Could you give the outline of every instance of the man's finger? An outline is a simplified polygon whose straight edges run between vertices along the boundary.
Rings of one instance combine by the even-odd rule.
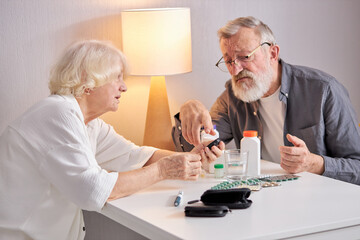
[[[299,158],[298,156],[286,155],[282,155],[281,157],[281,161],[285,163],[290,166],[291,164],[291,166],[298,165],[299,163]]]
[[[291,155],[300,155],[300,149],[296,147],[290,147],[284,146],[280,146],[279,149],[280,153],[285,153]]]
[[[300,171],[297,171],[295,167],[286,165],[286,164],[283,163],[285,162],[281,162],[280,165],[284,170],[292,174],[298,173]]]
[[[201,125],[199,124],[193,124],[191,132],[192,138],[191,136],[192,142],[193,145],[197,145],[200,144],[200,133]]]
[[[215,135],[215,132],[213,130],[213,126],[210,114],[207,111],[207,114],[203,114],[201,121],[202,125],[203,124],[205,132],[208,133],[212,134],[210,135]]]
[[[199,154],[200,153],[203,148],[204,150],[204,146],[205,147],[203,143],[196,145],[195,146],[190,152],[192,153],[196,153]]]
[[[288,141],[292,143],[295,147],[301,147],[305,146],[305,145],[304,141],[299,138],[297,138],[297,137],[290,134],[285,135],[287,136]]]

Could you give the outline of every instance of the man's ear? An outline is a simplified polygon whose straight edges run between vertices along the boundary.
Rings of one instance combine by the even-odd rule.
[[[273,45],[271,46],[270,47],[270,60],[273,61],[278,62],[279,58],[279,54],[280,48],[278,45]]]

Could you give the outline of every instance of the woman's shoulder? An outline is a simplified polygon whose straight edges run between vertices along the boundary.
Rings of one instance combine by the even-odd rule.
[[[37,111],[46,112],[47,112],[49,116],[57,117],[73,115],[81,118],[82,120],[82,113],[80,108],[75,98],[71,95],[67,96],[61,95],[51,95],[39,102],[37,109]]]
[[[52,95],[35,104],[9,126],[16,131],[20,135],[38,149],[46,152],[52,147],[60,145],[64,143],[64,138],[68,142],[74,142],[74,140],[85,139],[85,126],[81,112],[81,110],[77,110],[78,105],[76,99],[72,99],[65,96],[58,96]]]
[[[74,96],[70,95],[50,95],[42,101],[41,100],[40,105],[45,108],[49,107],[50,108],[59,111],[66,111],[72,109],[81,111],[76,100]]]
[[[36,103],[17,119],[13,124],[18,125],[18,127],[24,127],[30,124],[40,124],[54,123],[62,121],[66,122],[70,119],[77,119],[81,120],[83,117],[80,109],[75,98],[70,96],[51,95]]]

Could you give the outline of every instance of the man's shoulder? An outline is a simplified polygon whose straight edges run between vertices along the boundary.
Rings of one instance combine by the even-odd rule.
[[[305,66],[295,65],[283,63],[282,83],[284,89],[291,92],[291,89],[296,89],[296,92],[300,93],[299,92],[318,95],[322,92],[335,92],[348,94],[345,88],[336,78],[329,74],[321,70]]]
[[[306,66],[289,64],[284,62],[282,62],[283,66],[283,77],[287,77],[291,79],[293,79],[305,81],[311,81],[316,80],[321,81],[325,83],[336,81],[335,77],[321,70],[314,68]]]

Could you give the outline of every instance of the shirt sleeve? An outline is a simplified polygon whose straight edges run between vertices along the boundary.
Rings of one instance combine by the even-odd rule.
[[[226,143],[226,144],[230,142],[233,138],[231,123],[229,115],[229,96],[228,91],[231,91],[227,88],[229,88],[228,83],[227,84],[226,89],[217,99],[213,105],[210,110],[210,113],[213,123],[216,124],[216,128],[219,133],[220,139]]]
[[[106,123],[102,119],[97,119],[91,122],[90,138],[96,141],[96,159],[100,166],[105,169],[109,171],[113,171],[122,172],[140,168],[148,161],[157,149],[152,147],[142,146],[143,147],[138,146],[116,133],[112,126]]]
[[[322,175],[353,183],[360,185],[360,132],[356,118],[355,110],[353,109],[346,89],[334,80],[329,86],[324,106],[324,116],[326,127],[325,139],[328,153],[323,157],[325,162],[325,171]]]
[[[174,119],[175,125],[172,129],[172,138],[176,148],[177,153],[178,152],[190,152],[194,147],[194,146],[186,141],[182,134],[182,130],[180,118],[180,114],[178,111],[178,113],[174,115]]]
[[[101,168],[96,162],[90,149],[88,149],[82,144],[65,144],[53,149],[47,153],[46,158],[40,169],[42,172],[50,181],[63,195],[81,208],[86,210],[95,211],[100,211],[110,195],[118,177],[117,173],[110,173]]]
[[[79,117],[77,112],[70,110],[65,106],[47,109],[51,114],[38,125],[33,133],[37,134],[36,141],[41,142],[41,147],[39,152],[43,155],[42,159],[44,159],[39,166],[40,171],[61,194],[66,198],[81,208],[86,210],[97,211],[101,210],[110,195],[117,180],[117,173],[110,173],[100,167],[95,158],[83,120]]]

